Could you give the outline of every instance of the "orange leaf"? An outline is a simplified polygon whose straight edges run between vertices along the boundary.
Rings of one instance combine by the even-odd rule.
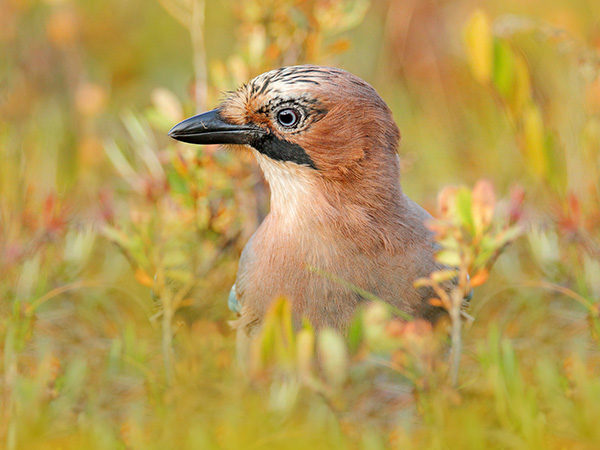
[[[444,307],[444,305],[442,301],[440,299],[436,298],[430,298],[428,301],[429,304],[433,306],[440,307]]]
[[[154,282],[152,277],[149,276],[146,272],[139,268],[135,270],[135,277],[138,282],[143,285],[148,287],[152,287]]]
[[[330,44],[329,51],[332,53],[336,54],[345,52],[350,46],[351,45],[349,40],[347,39],[340,39],[331,45]]]
[[[489,270],[487,269],[482,269],[473,276],[470,281],[472,287],[476,287],[481,285],[485,283],[487,280],[489,276]]]

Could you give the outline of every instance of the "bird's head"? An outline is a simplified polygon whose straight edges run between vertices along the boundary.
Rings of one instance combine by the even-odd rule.
[[[396,153],[399,137],[399,131],[386,104],[371,86],[359,78],[343,70],[321,66],[303,65],[278,69],[260,75],[227,97],[217,109],[183,120],[168,133],[173,139],[195,144],[248,145],[258,153],[262,168],[273,162],[279,167],[308,176],[330,180],[352,181],[368,176],[370,170],[375,178],[390,170],[397,179],[398,166]]]

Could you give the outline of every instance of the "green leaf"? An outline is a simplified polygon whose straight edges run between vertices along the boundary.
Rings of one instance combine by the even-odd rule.
[[[461,260],[459,252],[452,250],[442,250],[436,254],[436,260],[445,265],[451,267],[457,267],[461,264]]]
[[[167,181],[170,188],[172,192],[183,195],[189,195],[189,186],[185,179],[184,179],[174,170],[169,170],[167,173]]]
[[[364,337],[363,318],[364,310],[361,309],[355,314],[348,330],[348,346],[351,353],[355,353],[359,349]]]
[[[190,256],[188,252],[182,249],[176,249],[167,252],[164,254],[162,262],[165,267],[173,267],[181,265],[186,263],[190,260]]]
[[[511,103],[512,108],[515,115],[519,115],[523,109],[531,99],[531,80],[528,66],[522,55],[514,55],[515,72],[514,85]]]
[[[512,49],[503,41],[498,39],[494,41],[494,53],[493,76],[493,80],[494,84],[500,93],[506,98],[511,98],[514,90],[515,80],[515,60]]]
[[[496,237],[497,246],[501,247],[515,240],[523,234],[523,230],[522,227],[517,225],[504,230],[498,235]]]
[[[458,190],[456,202],[457,202],[457,212],[460,222],[466,229],[472,233],[474,229],[474,222],[472,212],[472,196],[471,192],[466,188],[462,188]]]
[[[117,228],[113,227],[109,225],[105,225],[102,229],[103,234],[110,240],[121,246],[125,248],[129,247],[131,241],[128,235],[121,230]]]

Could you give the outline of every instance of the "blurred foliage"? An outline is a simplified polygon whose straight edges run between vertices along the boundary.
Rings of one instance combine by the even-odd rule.
[[[600,343],[600,3],[586,0],[479,2],[471,1],[264,0],[207,2],[203,0],[116,1],[66,0],[0,1],[0,391],[0,447],[7,448],[486,448],[599,448]],[[338,65],[372,82],[393,110],[403,134],[401,151],[404,189],[433,213],[438,190],[441,210],[432,226],[441,240],[440,258],[458,269],[455,273],[433,275],[429,283],[458,279],[453,311],[471,286],[477,286],[468,314],[476,320],[445,322],[434,328],[423,322],[401,322],[377,302],[359,313],[347,337],[328,330],[316,335],[308,325],[296,332],[291,329],[289,305],[283,300],[273,303],[261,336],[254,345],[248,374],[238,368],[226,300],[241,249],[268,209],[268,192],[249,155],[175,144],[165,136],[171,125],[196,111],[215,106],[222,94],[266,69],[304,62]],[[453,386],[447,349],[453,323],[462,329],[460,368]],[[471,190],[444,185],[476,185]],[[524,235],[507,249],[519,230]]]
[[[458,384],[458,379],[462,345],[461,333],[463,316],[470,320],[474,319],[462,311],[472,296],[472,287],[480,286],[487,281],[491,267],[500,254],[522,233],[520,225],[512,223],[521,213],[523,195],[513,196],[508,217],[494,219],[496,211],[496,195],[492,184],[486,180],[480,180],[475,185],[472,191],[465,187],[448,186],[441,191],[439,197],[439,218],[431,221],[427,225],[433,232],[439,249],[436,253],[436,259],[445,265],[445,269],[435,271],[427,277],[416,280],[414,284],[417,287],[429,286],[435,293],[436,297],[429,300],[431,304],[444,308],[448,313],[452,326],[451,336],[452,342],[450,358],[451,362],[451,380],[454,385]]]

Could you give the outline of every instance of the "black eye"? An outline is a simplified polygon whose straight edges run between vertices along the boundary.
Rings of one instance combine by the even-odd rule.
[[[277,120],[282,126],[287,127],[291,127],[295,125],[299,122],[300,118],[300,113],[293,109],[288,108],[282,110],[277,113]]]

